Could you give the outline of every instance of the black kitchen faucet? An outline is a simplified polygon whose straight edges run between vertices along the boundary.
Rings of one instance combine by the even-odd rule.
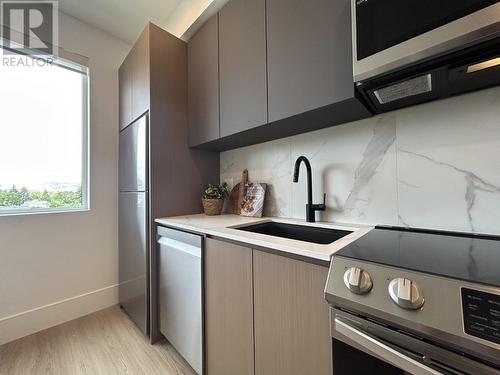
[[[311,166],[309,160],[304,156],[300,156],[295,163],[293,181],[295,183],[297,183],[299,178],[300,164],[304,162],[307,172],[307,193],[306,216],[306,222],[315,222],[315,211],[324,211],[326,208],[326,192],[324,196],[323,204],[312,204],[312,175]]]

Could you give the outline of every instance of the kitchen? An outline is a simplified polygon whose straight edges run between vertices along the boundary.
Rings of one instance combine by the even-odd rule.
[[[54,113],[74,96],[81,107],[64,115],[62,125],[76,112],[75,137],[68,132],[50,147],[61,151],[53,160],[75,159],[78,185],[49,176],[35,182],[38,171],[25,167],[31,180],[0,173],[0,275],[0,374],[77,373],[272,374],[500,374],[499,312],[500,298],[500,192],[498,148],[500,141],[500,5],[497,1],[424,2],[382,2],[346,0],[177,1],[114,5],[104,0],[87,7],[74,0],[58,1],[58,37],[47,44],[59,46],[55,66],[65,83],[49,92],[64,92]],[[13,23],[3,29],[1,50],[11,52],[26,42]],[[7,124],[26,118],[4,120],[2,148],[23,146]],[[13,85],[29,73],[3,66],[2,81]],[[21,170],[22,163],[6,152],[0,156],[1,170]],[[16,95],[4,96],[2,114],[15,105]],[[17,53],[21,56],[39,56],[40,46]]]

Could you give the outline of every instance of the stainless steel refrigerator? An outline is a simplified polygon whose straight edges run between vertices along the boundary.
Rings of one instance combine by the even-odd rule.
[[[149,116],[146,114],[120,131],[119,138],[119,288],[119,299],[120,305],[145,335],[149,335],[149,244],[150,240],[149,199],[149,171],[148,148]]]

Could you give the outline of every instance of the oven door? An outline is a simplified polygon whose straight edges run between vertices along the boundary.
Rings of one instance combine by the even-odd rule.
[[[372,355],[358,349],[342,341],[336,339],[332,339],[333,363],[333,375],[404,375],[408,374],[407,372],[388,363]]]
[[[494,0],[455,0],[451,1],[439,0],[351,0],[353,45],[353,67],[354,81],[359,82],[428,58],[472,44],[492,38],[499,30],[500,1]]]
[[[392,328],[337,309],[332,309],[331,333],[333,338],[333,363],[335,375],[401,375],[405,374],[422,375],[500,375],[499,369],[492,367],[485,363],[447,349],[443,346],[437,346],[428,341]]]

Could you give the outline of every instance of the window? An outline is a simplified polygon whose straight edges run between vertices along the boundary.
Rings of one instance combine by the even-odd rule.
[[[89,127],[88,122],[88,69],[68,62],[57,60],[43,60],[28,56],[2,54],[0,66],[0,215],[85,210],[89,208],[88,189],[88,175],[89,171],[88,150]]]

